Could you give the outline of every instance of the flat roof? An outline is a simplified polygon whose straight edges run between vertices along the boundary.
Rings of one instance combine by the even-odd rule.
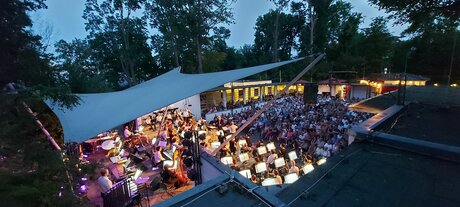
[[[397,120],[397,124],[387,130],[383,129],[388,133],[403,136],[449,145],[460,146],[460,131],[458,121],[460,114],[460,107],[450,107],[431,105],[427,104],[414,103],[407,105],[405,110]]]
[[[367,142],[354,143],[345,150],[322,165],[317,167],[311,174],[302,177],[296,182],[276,195],[281,200],[291,206],[458,206],[460,189],[460,164],[419,154]]]

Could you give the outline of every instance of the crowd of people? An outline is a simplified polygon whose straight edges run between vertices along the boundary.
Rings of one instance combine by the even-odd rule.
[[[270,100],[275,96],[271,95],[265,95],[263,99],[264,100],[253,98],[255,99],[251,99],[244,101],[239,100],[234,102],[230,101],[227,102],[225,106],[221,101],[218,105],[215,105],[208,107],[210,109],[205,110],[204,113],[205,114],[213,113],[227,110],[239,108],[248,106],[252,106],[253,107],[260,103],[262,103]]]
[[[338,153],[348,145],[348,137],[347,130],[369,118],[371,114],[351,111],[347,109],[349,103],[338,98],[326,96],[319,96],[315,104],[304,104],[302,95],[292,94],[281,97],[277,100],[240,134],[234,139],[229,141],[217,154],[218,158],[231,158],[230,162],[225,163],[237,171],[250,170],[246,176],[254,182],[260,184],[269,177],[279,184],[285,183],[284,176],[290,173],[294,173],[300,176],[302,172],[301,168],[307,164],[313,164],[323,158],[328,158]],[[151,143],[151,148],[143,151],[145,159],[150,161],[155,169],[159,169],[164,182],[179,185],[195,179],[195,169],[193,169],[193,142],[197,141],[205,149],[213,150],[217,147],[212,142],[223,143],[254,115],[259,108],[254,106],[238,113],[216,116],[209,124],[203,119],[195,120],[191,115],[190,111],[169,110],[164,114],[160,112],[144,117],[144,125],[148,126],[158,134],[155,139],[144,141]],[[255,168],[262,163],[266,163],[266,171],[260,172]],[[126,127],[123,133],[125,138],[134,136]],[[107,173],[103,171],[100,185],[106,185],[105,178]],[[196,131],[206,131],[206,134],[193,138]],[[279,158],[284,158],[285,163],[281,165],[274,163]],[[289,155],[294,151],[297,158],[293,158]],[[130,153],[139,156],[139,152],[135,150]],[[260,151],[261,147],[266,149],[266,152]],[[243,159],[243,155],[247,155],[247,159]]]
[[[328,158],[338,153],[348,145],[348,137],[347,130],[369,118],[372,114],[350,111],[347,108],[350,103],[334,97],[324,96],[319,96],[316,104],[304,104],[301,95],[293,94],[279,99],[267,110],[260,115],[247,129],[244,136],[240,136],[234,141],[230,141],[228,145],[221,150],[220,157],[232,156],[234,161],[230,166],[236,170],[242,170],[250,168],[253,180],[260,183],[262,181],[256,178],[264,178],[271,177],[276,178],[281,175],[294,172],[300,175],[299,166],[303,166],[307,163],[314,163],[323,158]],[[236,113],[232,116],[228,114],[221,117],[216,117],[212,124],[216,122],[215,120],[223,120],[222,125],[228,125],[231,123],[241,126],[258,110],[255,108]],[[266,161],[268,169],[263,176],[255,172],[255,164]],[[276,148],[263,155],[258,154],[257,149],[262,146],[266,146],[269,143],[274,143]],[[281,168],[274,167],[273,162],[277,157],[284,157],[287,163]],[[243,153],[249,153],[251,166],[239,161],[238,156]],[[295,150],[300,159],[296,160],[290,160],[287,153]],[[238,146],[239,140],[245,140],[246,145]]]

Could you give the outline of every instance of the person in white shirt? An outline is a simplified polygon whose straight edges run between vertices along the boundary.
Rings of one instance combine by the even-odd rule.
[[[128,126],[125,126],[125,128],[123,134],[125,139],[128,138],[134,134],[129,130]]]
[[[236,133],[238,126],[235,125],[233,121],[232,121],[230,126],[228,127],[229,129],[230,134],[232,134]]]
[[[275,168],[274,163],[275,159],[279,158],[278,157],[274,150],[273,149],[270,153],[269,157],[268,157],[266,162],[271,168]]]
[[[101,169],[100,174],[101,172],[101,176],[98,178],[97,182],[99,185],[101,193],[106,193],[111,189],[113,185],[112,181],[108,178],[109,171],[106,169]]]

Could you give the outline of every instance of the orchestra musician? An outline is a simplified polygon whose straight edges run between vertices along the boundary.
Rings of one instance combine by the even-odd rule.
[[[129,129],[128,125],[126,125],[123,133],[125,139],[127,139],[134,135]]]
[[[163,162],[165,159],[162,154],[163,148],[159,146],[157,146],[156,149],[154,156],[154,160],[156,167],[160,168],[163,167]]]
[[[172,184],[176,187],[180,186],[179,185],[178,179],[176,177],[176,173],[169,169],[170,168],[173,166],[169,165],[165,165],[164,164],[163,169],[160,175],[161,175],[162,179],[165,184]]]

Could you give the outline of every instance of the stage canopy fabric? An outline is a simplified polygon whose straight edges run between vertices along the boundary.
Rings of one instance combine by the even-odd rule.
[[[46,101],[47,105],[52,109],[59,119],[64,131],[64,140],[69,143],[70,141],[81,142],[97,135],[100,133],[121,125],[148,113],[194,95],[219,86],[229,82],[241,79],[251,75],[304,59],[300,58],[292,60],[263,65],[233,70],[219,72],[199,74],[185,74],[181,73],[179,68],[174,69],[160,76],[127,89],[115,92],[91,94],[75,94],[81,99],[79,105],[70,109],[64,108],[60,108],[58,104]]]

